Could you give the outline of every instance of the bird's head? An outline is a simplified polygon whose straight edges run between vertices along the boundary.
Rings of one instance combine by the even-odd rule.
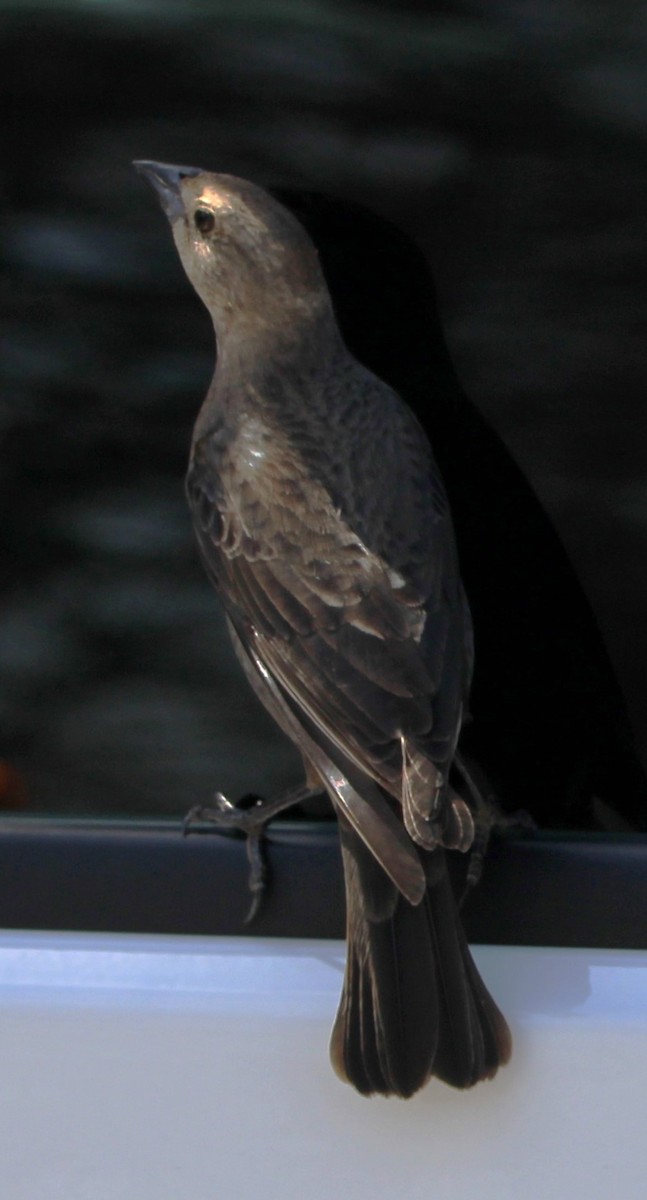
[[[136,168],[154,187],[171,227],[178,252],[188,277],[212,315],[218,337],[236,331],[250,335],[277,328],[288,329],[291,322],[307,321],[331,308],[315,248],[296,218],[270,195],[252,183],[233,176],[209,173],[201,169],[137,160]]]

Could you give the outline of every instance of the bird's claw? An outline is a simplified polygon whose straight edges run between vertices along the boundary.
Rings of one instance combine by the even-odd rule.
[[[222,792],[217,791],[214,795],[214,800],[217,812],[221,813],[232,812],[236,810],[236,805],[231,802]]]
[[[245,796],[235,805],[221,792],[215,792],[212,805],[197,805],[190,809],[183,820],[183,836],[192,832],[192,827],[197,821],[207,822],[223,830],[240,832],[245,835],[246,852],[249,865],[248,885],[252,896],[250,908],[244,920],[245,925],[251,924],[259,913],[268,884],[269,872],[264,845],[264,830],[270,816],[266,813],[266,801],[255,795]]]
[[[251,905],[244,924],[251,924],[260,910],[269,880],[269,868],[265,852],[264,832],[269,821],[287,809],[311,799],[321,793],[305,782],[270,799],[265,800],[252,792],[244,796],[235,804],[228,800],[222,792],[216,792],[211,806],[196,806],[189,810],[183,822],[183,832],[185,836],[192,832],[192,825],[198,821],[207,822],[223,830],[244,833],[246,840],[246,849],[249,865],[248,883],[252,896]]]
[[[248,886],[252,896],[249,910],[244,920],[245,925],[251,925],[260,911],[266,890],[269,876],[269,869],[266,854],[262,828],[256,832],[248,834],[246,840],[246,851],[249,865]]]
[[[266,801],[255,795],[244,796],[237,804],[233,803],[221,792],[215,792],[212,805],[196,805],[189,810],[183,821],[183,832],[185,836],[192,832],[192,826],[198,821],[207,822],[226,830],[237,830],[249,836],[256,829],[262,829],[269,817],[265,816]]]

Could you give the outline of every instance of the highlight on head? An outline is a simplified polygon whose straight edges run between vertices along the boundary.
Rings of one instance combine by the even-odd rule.
[[[311,302],[325,290],[315,248],[298,220],[276,200],[258,186],[233,176],[202,172],[182,179],[180,186],[183,213],[173,224],[174,239],[187,274],[203,300],[212,311],[218,302],[224,302],[229,310],[235,305],[240,313],[243,302],[250,315],[262,305],[279,300],[292,307]]]
[[[223,234],[228,231],[240,240],[241,245],[262,243],[265,250],[271,245],[277,247],[298,246],[301,252],[306,248],[313,250],[309,237],[295,217],[269,194],[256,185],[234,176],[204,172],[195,176],[182,179],[181,190],[186,216],[190,223],[197,209],[202,208],[211,212],[218,218],[218,229]]]
[[[179,255],[190,281],[211,313],[218,336],[234,329],[256,337],[264,330],[272,330],[280,341],[303,322],[322,316],[334,327],[331,304],[314,245],[296,217],[260,187],[238,177],[148,160],[137,160],[135,167],[153,187],[170,223]]]

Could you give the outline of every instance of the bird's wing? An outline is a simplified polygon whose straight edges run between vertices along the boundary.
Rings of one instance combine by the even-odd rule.
[[[447,814],[446,776],[454,751],[465,687],[465,655],[460,593],[449,520],[436,512],[426,525],[415,512],[429,515],[413,493],[430,494],[431,482],[404,478],[395,506],[406,513],[412,570],[406,570],[407,549],[400,533],[394,567],[374,544],[387,548],[398,521],[372,517],[376,532],[371,548],[336,505],[331,496],[288,439],[255,427],[240,435],[225,460],[208,432],[195,443],[187,483],[200,549],[208,571],[220,593],[241,641],[254,641],[254,652],[314,732],[402,803],[407,830],[422,845],[434,845]],[[423,470],[434,470],[430,456],[424,456]]]
[[[248,628],[239,635],[231,616],[227,621],[234,648],[250,684],[281,729],[295,744],[314,769],[333,802],[340,816],[359,834],[392,882],[411,904],[419,905],[427,890],[427,877],[419,856],[405,830],[378,788],[349,762],[342,760],[343,770],[329,755],[321,729],[309,730],[303,709],[290,700],[273,676],[257,651],[255,635]],[[393,904],[393,893],[386,893],[390,910]],[[375,911],[384,906],[376,904]]]

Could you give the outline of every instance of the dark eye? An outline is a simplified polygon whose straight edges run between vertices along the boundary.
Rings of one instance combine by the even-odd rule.
[[[200,208],[195,211],[194,218],[195,225],[199,232],[203,234],[208,234],[215,228],[215,219],[214,215],[211,211]]]

